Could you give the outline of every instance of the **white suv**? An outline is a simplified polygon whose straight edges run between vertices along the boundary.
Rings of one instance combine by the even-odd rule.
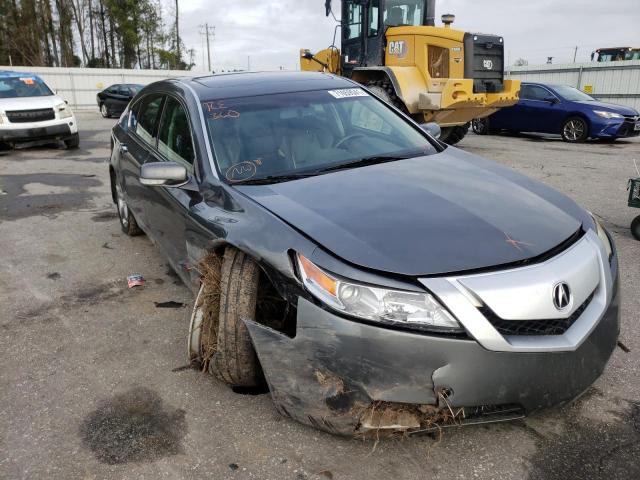
[[[22,72],[0,71],[0,144],[13,144],[27,142],[60,140],[64,142],[68,148],[78,148],[79,140],[77,123],[73,112],[63,99],[56,95],[38,76]]]

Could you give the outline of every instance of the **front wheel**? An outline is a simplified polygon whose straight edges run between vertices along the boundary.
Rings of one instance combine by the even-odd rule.
[[[468,132],[470,125],[471,124],[467,123],[459,126],[447,127],[443,127],[441,135],[439,140],[450,145],[454,145],[458,143],[465,137]]]
[[[583,143],[588,137],[588,124],[582,117],[570,117],[562,124],[561,134],[564,141],[571,143]]]
[[[218,258],[213,256],[203,266],[204,273],[202,283],[192,312],[189,336],[189,353],[191,362],[198,364],[224,382],[232,386],[251,387],[263,384],[264,378],[246,326],[243,319],[254,319],[256,314],[260,268],[252,259],[239,250],[229,247],[225,252],[221,265],[214,265]]]
[[[110,118],[109,111],[108,113],[108,109],[105,103],[102,103],[100,107],[100,111],[103,118]]]
[[[473,132],[479,135],[486,135],[490,134],[489,118],[485,117],[483,118],[473,119],[471,123],[472,128]]]
[[[79,146],[79,134],[75,133],[68,139],[64,141],[65,145],[67,149],[77,149]]]
[[[640,216],[638,216],[634,218],[634,219],[631,223],[631,232],[633,236],[635,239],[640,241]]]

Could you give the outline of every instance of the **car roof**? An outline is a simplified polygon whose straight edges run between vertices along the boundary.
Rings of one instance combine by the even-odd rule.
[[[221,74],[177,79],[181,82],[190,85],[202,100],[210,100],[264,95],[271,94],[342,88],[354,88],[354,83],[347,79],[335,75],[316,72],[244,72],[240,73]]]
[[[39,77],[38,76],[28,72],[20,72],[4,70],[0,70],[0,78],[11,78],[30,77],[34,77],[39,79]]]

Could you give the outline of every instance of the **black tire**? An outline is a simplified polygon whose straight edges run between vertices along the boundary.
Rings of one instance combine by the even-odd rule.
[[[112,175],[112,186],[115,190],[115,201],[120,225],[123,232],[129,236],[137,236],[142,234],[143,232],[138,225],[136,220],[126,202],[123,195],[121,187],[117,183],[116,179]]]
[[[79,137],[79,133],[75,133],[68,139],[64,141],[65,145],[67,149],[75,149],[79,148],[80,139]]]
[[[107,106],[106,103],[103,102],[100,106],[100,112],[103,118],[110,118],[111,116]]]
[[[568,118],[564,121],[560,132],[564,141],[571,143],[582,143],[586,141],[589,135],[589,126],[586,120],[581,117],[575,116]]]
[[[472,120],[471,125],[474,133],[480,135],[487,135],[491,133],[491,131],[488,116],[483,118],[479,118]]]
[[[252,259],[239,250],[229,247],[225,252],[220,271],[220,299],[217,332],[217,341],[215,350],[209,362],[209,372],[231,386],[253,387],[264,383],[264,377],[254,348],[243,318],[255,319],[260,273],[260,268]]]
[[[391,83],[387,79],[383,80],[370,81],[366,84],[367,88],[384,101],[394,106],[406,114],[408,114],[406,107],[402,101],[397,95]]]
[[[470,126],[469,122],[464,125],[449,127],[443,127],[441,135],[439,140],[450,145],[454,145],[461,141],[465,137],[468,132]]]
[[[631,229],[631,233],[635,239],[640,241],[640,216],[636,216],[633,220],[630,227]]]

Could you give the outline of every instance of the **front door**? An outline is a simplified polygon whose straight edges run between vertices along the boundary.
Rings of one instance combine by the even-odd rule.
[[[147,186],[149,226],[154,242],[166,253],[173,268],[188,285],[190,280],[188,270],[194,266],[189,265],[186,247],[186,232],[190,209],[193,203],[200,201],[200,192],[180,188],[164,187],[153,187]],[[194,141],[186,107],[179,98],[169,95],[166,100],[158,132],[157,148],[150,153],[147,162],[174,162],[185,166],[189,175],[193,176],[195,171],[194,166],[195,156]]]
[[[158,94],[151,94],[145,96],[132,107],[129,119],[129,125],[127,131],[126,141],[119,145],[122,177],[122,184],[128,205],[139,224],[146,230],[148,226],[145,209],[145,187],[139,182],[140,168],[148,159],[149,153],[155,146],[157,131],[164,95]]]
[[[354,68],[364,64],[364,6],[362,0],[345,0],[343,3],[343,12],[342,16],[343,20],[342,31],[342,63],[343,75],[350,77]]]

